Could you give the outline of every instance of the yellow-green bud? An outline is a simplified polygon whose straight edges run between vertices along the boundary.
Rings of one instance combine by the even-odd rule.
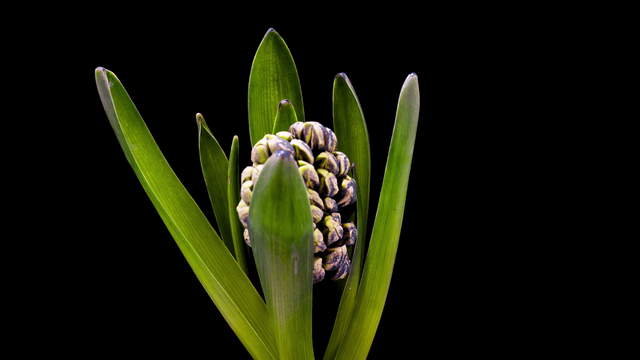
[[[243,183],[248,180],[253,180],[254,174],[258,171],[252,166],[248,166],[242,171],[241,176],[241,183]]]
[[[240,220],[243,226],[247,229],[248,226],[249,207],[242,199],[237,206],[236,209]]]
[[[251,159],[254,164],[263,164],[269,157],[269,153],[266,140],[262,139],[252,148],[251,155]]]
[[[343,227],[342,229],[340,214],[338,213],[333,213],[324,217],[322,224],[324,227],[323,233],[326,240],[326,244],[330,245],[342,239],[343,233]]]
[[[333,248],[328,248],[327,254],[324,259],[324,263],[323,265],[324,269],[328,271],[332,271],[338,269],[347,258],[348,261],[348,255],[347,250],[345,245]]]
[[[325,134],[326,152],[327,151],[331,153],[334,152],[337,146],[337,138],[335,134],[330,128],[326,127],[325,128],[326,131]]]
[[[351,263],[348,257],[349,256],[345,256],[343,261],[338,266],[338,270],[337,268],[336,272],[332,278],[332,280],[339,280],[343,279],[347,276],[350,271],[351,267]]]
[[[339,207],[344,207],[350,205],[356,201],[356,191],[355,182],[350,176],[345,176],[342,180],[340,186],[341,199],[337,202]]]
[[[357,229],[354,223],[348,222],[350,223],[346,223],[342,224],[343,230],[343,239],[345,240],[345,244],[348,246],[354,245],[357,240],[357,233],[358,235]]]
[[[303,122],[302,139],[310,146],[312,150],[324,150],[326,146],[325,139],[325,130],[324,126],[317,122]]]
[[[268,134],[262,139],[266,139],[267,144],[270,154],[272,154],[279,150],[285,150],[289,151],[293,153],[293,148],[290,143],[275,135]]]
[[[250,247],[251,247],[251,243],[249,234],[249,230],[248,229],[244,229],[243,236],[245,243]]]
[[[289,131],[292,135],[294,137],[300,139],[302,138],[302,132],[304,124],[303,122],[295,122],[290,126]]]
[[[332,173],[324,169],[318,169],[317,173],[319,176],[320,187],[319,192],[322,196],[332,197],[337,194],[339,190],[336,176]]]
[[[282,139],[287,141],[291,141],[293,137],[291,133],[286,131],[279,131],[281,132],[277,132],[276,135],[277,136]]]
[[[314,157],[311,149],[303,140],[296,139],[291,140],[291,145],[293,146],[296,160],[302,160],[309,163],[314,163]]]
[[[313,283],[317,283],[323,280],[325,275],[325,270],[323,269],[322,262],[322,258],[318,257],[314,257],[313,272]]]
[[[337,202],[334,199],[330,197],[326,197],[324,200],[324,207],[327,212],[337,212],[338,210]]]
[[[323,217],[324,213],[323,210],[313,205],[310,205],[311,209],[312,219],[314,223],[317,223],[321,221]]]
[[[316,158],[315,163],[316,168],[320,168],[325,169],[334,174],[338,176],[339,170],[339,166],[337,160],[335,156],[329,152],[325,152],[320,153]]]
[[[309,199],[311,204],[316,206],[324,210],[325,206],[325,204],[317,192],[311,189],[307,189]]]
[[[298,161],[299,171],[304,180],[306,187],[311,188],[317,188],[319,183],[319,179],[318,174],[312,164],[307,163],[303,161]]]
[[[253,181],[249,180],[242,183],[240,195],[242,200],[247,204],[250,204],[252,196]]]
[[[334,153],[338,163],[339,169],[337,176],[346,176],[349,172],[351,168],[350,160],[349,159],[344,153],[337,151]]]
[[[252,179],[251,179],[254,184],[256,184],[261,171],[264,167],[264,164],[256,164],[258,165],[254,165],[255,172],[253,174]]]
[[[319,229],[316,228],[313,233],[314,241],[314,253],[317,253],[325,251],[327,247],[324,241],[324,239],[322,233]]]

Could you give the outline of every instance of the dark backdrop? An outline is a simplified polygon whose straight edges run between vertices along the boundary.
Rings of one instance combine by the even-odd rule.
[[[516,354],[532,352],[551,339],[530,329],[543,318],[546,295],[530,290],[539,285],[532,275],[545,265],[529,266],[540,242],[526,205],[538,190],[521,184],[537,176],[522,166],[531,155],[521,144],[529,140],[530,108],[518,106],[523,98],[513,83],[529,81],[536,69],[519,67],[526,35],[510,33],[513,25],[480,20],[472,12],[389,14],[390,21],[353,22],[355,15],[339,12],[321,22],[233,21],[222,25],[225,15],[188,14],[178,22],[172,16],[131,18],[114,11],[72,20],[42,33],[42,40],[32,54],[51,60],[38,73],[54,82],[41,92],[56,103],[46,110],[56,115],[43,122],[48,154],[43,161],[54,198],[47,202],[47,235],[40,244],[45,259],[45,303],[38,306],[42,317],[24,332],[41,334],[50,348],[64,353],[97,354],[164,354],[169,351],[189,349],[197,353],[228,354],[223,358],[244,358],[248,356],[198,282],[127,164],[103,111],[95,87],[93,70],[99,65],[114,71],[123,82],[174,170],[208,216],[212,217],[198,160],[195,113],[203,113],[224,149],[228,149],[233,135],[240,135],[241,158],[247,160],[250,147],[247,127],[246,92],[251,61],[264,32],[272,26],[284,37],[295,59],[301,81],[307,119],[331,124],[331,91],[334,74],[346,71],[355,87],[366,115],[372,147],[371,220],[375,213],[400,87],[410,71],[418,74],[421,92],[421,112],[401,239],[389,295],[371,353],[371,359],[427,357],[433,354]],[[331,307],[335,305],[335,287],[326,284],[314,297],[318,309],[314,325],[319,356],[332,324]]]

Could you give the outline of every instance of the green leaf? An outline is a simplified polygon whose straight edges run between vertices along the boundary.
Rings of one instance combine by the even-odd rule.
[[[340,303],[329,342],[323,359],[333,359],[346,333],[352,318],[356,297],[361,275],[364,250],[366,246],[367,224],[369,201],[370,179],[370,148],[367,128],[362,109],[353,87],[345,73],[339,73],[334,80],[333,99],[333,110],[334,130],[339,140],[338,146],[340,151],[344,152],[355,165],[354,175],[357,185],[357,223],[359,235],[352,258],[352,268],[341,297]]]
[[[239,202],[240,181],[239,174],[238,151],[239,153],[239,141],[238,136],[234,136],[233,139],[229,159],[227,191],[229,219],[233,241],[233,246],[236,259],[245,274],[248,274],[248,270],[246,256],[246,247],[242,236],[243,228],[236,211],[236,207]]]
[[[227,194],[228,159],[220,145],[207,125],[202,114],[198,113],[196,116],[198,126],[199,152],[201,166],[211,205],[213,210],[220,234],[228,249],[233,252],[233,246],[229,218]]]
[[[336,356],[337,359],[365,359],[371,346],[383,309],[390,283],[401,229],[419,114],[419,94],[418,79],[414,73],[407,77],[400,94],[393,133],[384,176],[376,217],[368,250],[363,274],[357,295],[354,313],[350,325]]]
[[[288,99],[295,107],[297,117],[300,121],[304,121],[304,113],[301,89],[297,71],[293,58],[285,42],[274,29],[269,29],[265,35],[255,55],[252,65],[249,82],[248,95],[249,127],[251,144],[253,145],[272,130],[279,102],[283,99]]]
[[[277,112],[274,124],[273,133],[274,134],[280,131],[288,131],[290,125],[297,121],[297,118],[294,107],[289,100],[285,99],[279,103]]]
[[[264,291],[268,309],[273,319],[279,359],[313,359],[312,332],[312,298],[313,230],[308,195],[297,165],[291,153],[287,151],[280,150],[270,157],[261,172],[253,191],[248,222],[252,247],[262,287]]]
[[[113,129],[126,157],[143,187],[192,269],[219,310],[251,355],[257,359],[276,359],[275,341],[272,336],[272,328],[266,315],[266,306],[254,286],[242,271],[225,245],[168,164],[132,101],[123,86],[113,73],[103,68],[96,68],[96,81],[101,100]]]

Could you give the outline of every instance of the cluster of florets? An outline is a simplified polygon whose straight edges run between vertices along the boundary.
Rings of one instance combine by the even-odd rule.
[[[314,283],[322,281],[327,271],[332,273],[332,280],[344,279],[352,268],[347,247],[353,246],[357,239],[357,228],[353,222],[343,222],[352,214],[356,197],[356,182],[349,175],[352,165],[345,154],[336,150],[338,140],[333,131],[317,122],[296,122],[290,126],[289,130],[266,135],[254,145],[251,154],[253,165],[245,168],[241,174],[241,200],[237,207],[239,218],[244,227],[244,241],[251,246],[248,228],[248,218],[253,188],[267,159],[278,150],[286,150],[292,152],[298,164],[299,171],[306,185],[309,198],[314,230],[313,234],[314,248]]]

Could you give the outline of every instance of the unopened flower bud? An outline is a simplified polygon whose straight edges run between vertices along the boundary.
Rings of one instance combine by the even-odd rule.
[[[279,131],[281,132],[277,132],[276,135],[277,136],[282,139],[287,141],[291,141],[293,137],[291,133],[287,131]]]
[[[333,212],[335,213],[331,213],[330,215],[335,222],[340,223],[342,222],[341,218],[341,214],[337,212]]]
[[[325,198],[324,199],[324,207],[327,212],[337,212],[338,210],[337,202],[332,198],[331,197],[327,197]]]
[[[332,197],[337,194],[339,190],[336,176],[332,173],[324,169],[318,169],[317,173],[319,176],[320,187],[319,192],[322,196]]]
[[[242,199],[237,206],[236,209],[240,220],[243,226],[247,229],[248,226],[249,207]]]
[[[312,150],[323,150],[326,148],[325,137],[325,130],[324,126],[317,122],[305,122],[303,125],[302,135],[302,139],[310,146]]]
[[[254,174],[258,171],[252,166],[248,166],[242,171],[241,176],[241,183],[243,183],[248,180],[252,180],[254,176]]]
[[[337,160],[339,166],[339,170],[337,176],[346,176],[349,172],[351,168],[350,160],[349,159],[344,153],[338,151],[334,153]]]
[[[293,137],[298,139],[302,139],[302,132],[304,124],[303,122],[295,122],[289,127],[289,131],[292,135]]]
[[[338,241],[342,238],[343,234],[343,230],[339,213],[331,213],[333,214],[324,217],[322,224],[324,227],[324,234],[326,244],[330,245]]]
[[[317,223],[321,221],[323,217],[324,213],[323,210],[313,205],[310,205],[311,209],[312,219],[314,223]]]
[[[335,150],[337,146],[337,138],[335,134],[330,128],[326,127],[325,128],[326,132],[325,133],[325,137],[326,151],[333,153]]]
[[[251,159],[254,164],[262,164],[266,162],[270,155],[268,150],[267,143],[265,139],[261,139],[252,149],[251,154]]]
[[[240,193],[242,201],[243,201],[247,204],[250,204],[252,196],[253,181],[249,180],[242,183],[242,184]]]
[[[322,258],[318,257],[314,257],[313,272],[313,283],[317,283],[323,280],[325,275],[325,271],[322,265]]]
[[[299,171],[304,180],[305,184],[308,188],[316,188],[319,183],[319,179],[318,174],[312,164],[307,163],[303,161],[298,161],[299,167]]]
[[[350,223],[346,223],[342,224],[343,230],[343,238],[345,241],[346,246],[350,246],[354,245],[357,240],[357,238],[358,234],[357,229],[354,223],[348,222]]]
[[[322,233],[319,229],[316,228],[313,233],[314,243],[314,253],[317,253],[325,251],[327,247],[324,241],[324,239]]]
[[[292,152],[294,151],[290,143],[275,135],[267,134],[269,135],[265,135],[264,139],[266,139],[268,148],[271,155],[279,150],[286,150]]]
[[[253,174],[252,179],[251,179],[254,184],[256,184],[261,171],[264,167],[264,164],[257,164],[259,165],[254,165],[255,172]]]
[[[323,210],[325,209],[325,204],[317,192],[311,189],[307,189],[309,199],[311,204],[316,206]]]
[[[323,266],[325,270],[330,271],[337,270],[348,257],[346,246],[343,245],[338,247],[327,249],[328,252],[324,259],[324,263]]]
[[[251,243],[249,234],[249,230],[248,229],[244,229],[243,236],[245,243],[250,247],[251,247]]]
[[[351,263],[347,255],[344,259],[338,266],[338,270],[337,268],[336,272],[332,278],[332,280],[339,280],[343,279],[349,274],[351,267]]]
[[[318,168],[325,169],[334,174],[338,176],[339,170],[339,166],[336,157],[331,153],[326,151],[321,153],[316,157],[314,165]]]
[[[344,207],[350,205],[356,201],[356,191],[355,182],[350,176],[345,176],[342,180],[340,186],[340,191],[341,197],[338,203],[338,207]]]
[[[291,140],[291,144],[294,149],[295,155],[296,160],[302,160],[309,163],[314,163],[314,157],[311,148],[304,141],[297,139]]]

